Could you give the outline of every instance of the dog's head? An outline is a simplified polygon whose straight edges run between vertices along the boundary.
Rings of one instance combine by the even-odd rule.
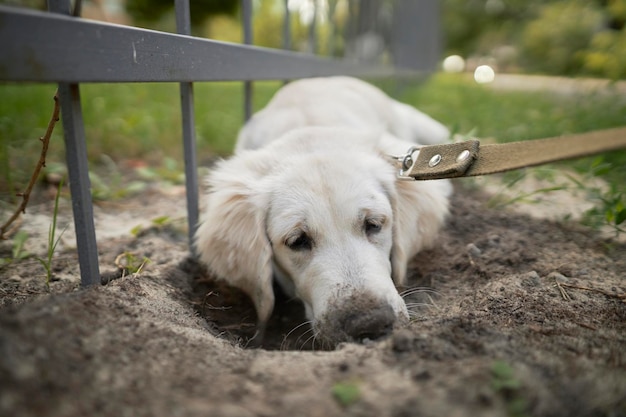
[[[219,276],[248,293],[255,303],[260,323],[266,323],[273,308],[274,298],[272,282],[274,276],[286,291],[302,300],[319,340],[331,346],[341,342],[378,338],[390,332],[394,326],[408,319],[406,306],[393,285],[404,285],[408,258],[432,241],[447,211],[448,184],[398,182],[393,168],[376,148],[378,141],[370,135],[334,129],[308,128],[294,132],[262,149],[242,153],[220,164],[209,177],[209,192],[203,217],[196,234],[196,248],[200,258]]]

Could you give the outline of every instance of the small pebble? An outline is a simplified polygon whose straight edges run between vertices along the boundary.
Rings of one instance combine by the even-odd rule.
[[[546,277],[550,280],[555,280],[560,283],[567,283],[571,280],[569,278],[555,271],[556,272],[552,272]]]
[[[533,270],[525,274],[522,282],[527,286],[539,286],[541,282],[541,278],[537,272]]]
[[[477,257],[481,256],[482,252],[475,244],[471,243],[469,243],[466,247],[466,249],[471,256]]]
[[[500,244],[500,236],[496,234],[492,234],[488,236],[488,242],[490,246],[494,247],[498,247]]]

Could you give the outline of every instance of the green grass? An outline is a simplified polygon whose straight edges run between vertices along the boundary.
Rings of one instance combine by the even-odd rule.
[[[46,272],[46,278],[45,283],[47,288],[49,288],[52,277],[52,263],[56,248],[66,228],[65,227],[57,237],[57,225],[59,201],[63,185],[63,181],[61,181],[57,189],[52,216],[52,222],[49,227],[46,258],[37,257],[37,259],[44,268]]]
[[[142,159],[153,165],[158,165],[167,157],[182,161],[182,136],[179,89],[176,83],[155,84],[87,84],[81,86],[82,107],[89,160],[95,168],[103,164],[102,154],[113,160]],[[56,89],[55,85],[24,85],[6,84],[0,86],[0,187],[3,198],[6,189],[21,189],[20,184],[28,178],[37,159],[40,147],[38,139],[44,132],[52,110],[52,98]],[[197,145],[201,162],[215,155],[225,155],[231,152],[237,132],[243,121],[241,83],[196,83],[194,87]],[[56,162],[64,162],[64,150],[62,126],[59,122],[52,137],[47,160],[51,166]],[[264,106],[281,83],[264,82],[256,84],[254,102],[255,109]]]
[[[400,85],[389,81],[380,83],[390,94],[421,109],[450,127],[453,132],[506,141],[531,139],[626,125],[626,97],[587,93],[568,97],[538,92],[502,92],[475,83],[465,76],[438,74],[425,81]],[[141,158],[153,167],[161,166],[165,160],[174,159],[181,166],[182,154],[179,87],[173,83],[140,84],[90,84],[81,86],[88,154],[92,167],[110,167],[110,162]],[[3,199],[10,191],[19,190],[28,178],[37,159],[40,145],[38,138],[44,133],[52,108],[55,85],[26,85],[0,84],[0,194]],[[200,163],[219,155],[228,155],[232,150],[237,131],[242,123],[242,83],[196,83],[194,87],[196,110],[196,132]],[[626,176],[626,151],[603,155],[603,161],[612,167],[605,175],[614,183],[623,183]],[[51,141],[48,163],[51,168],[64,162],[62,125],[58,124]],[[256,82],[253,108],[261,108],[280,86],[280,82]],[[573,163],[577,169],[585,171],[592,165],[592,158],[587,158]]]
[[[475,134],[480,137],[492,137],[502,142],[532,139],[626,125],[626,98],[615,95],[596,93],[582,94],[575,96],[564,96],[546,92],[497,91],[486,85],[479,85],[465,77],[449,74],[438,74],[420,88],[409,88],[399,95],[400,99],[418,107],[450,127],[454,131],[465,133],[475,129]]]
[[[491,367],[491,372],[492,376],[491,387],[495,393],[501,396],[504,401],[509,417],[523,417],[528,415],[527,411],[528,407],[527,401],[522,394],[523,383],[516,377],[514,369],[507,363],[503,361],[495,361]]]

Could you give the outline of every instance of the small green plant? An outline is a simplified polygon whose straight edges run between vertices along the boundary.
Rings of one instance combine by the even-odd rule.
[[[183,184],[185,181],[185,175],[183,171],[176,160],[170,157],[165,157],[161,167],[150,167],[146,166],[137,168],[136,171],[139,176],[143,179],[152,181],[157,180],[172,184]]]
[[[585,224],[596,228],[603,225],[607,225],[614,231],[616,236],[622,233],[626,233],[626,227],[623,225],[626,220],[626,195],[618,190],[615,184],[610,184],[605,192],[594,190],[596,205],[584,213],[582,221]]]
[[[492,387],[495,391],[512,390],[516,390],[520,388],[521,384],[519,380],[515,378],[514,371],[512,367],[507,363],[503,361],[495,361],[492,365],[491,369],[492,377]]]
[[[341,406],[346,407],[351,405],[358,401],[361,397],[361,391],[359,386],[356,382],[352,381],[353,382],[340,382],[335,384],[332,388],[332,393],[335,399]]]
[[[19,260],[24,259],[30,256],[30,255],[24,248],[25,243],[29,237],[27,232],[20,230],[15,235],[13,239],[12,258],[14,260]]]
[[[151,223],[156,227],[162,227],[166,225],[171,222],[171,220],[169,216],[160,216],[151,220]]]
[[[20,230],[14,235],[12,243],[11,257],[0,258],[0,267],[7,265],[13,262],[21,260],[29,257],[30,253],[24,249],[25,243],[29,237],[27,232]]]
[[[151,220],[151,226],[147,229],[151,229],[153,228],[159,230],[163,229],[163,228],[172,223],[172,219],[168,216],[159,216]],[[134,236],[137,237],[146,230],[141,224],[139,224],[131,229],[130,233]]]
[[[563,175],[556,175],[559,171],[549,166],[532,168],[505,173],[502,177],[503,185],[488,201],[489,207],[500,208],[516,203],[525,203],[532,204],[540,201],[541,196],[556,191],[583,192],[585,199],[594,205],[584,212],[579,222],[596,229],[606,227],[610,228],[617,236],[622,233],[626,233],[626,189],[623,182],[616,178],[623,168],[615,165],[621,160],[614,161],[606,160],[604,156],[598,156],[589,163],[581,162],[572,165],[576,172],[572,173],[567,167],[561,167],[560,171]],[[523,190],[522,181],[532,175],[532,179],[547,185],[527,191]]]
[[[89,172],[90,179],[92,186],[92,197],[96,200],[112,200],[124,198],[142,191],[146,188],[147,184],[143,181],[127,181],[117,165],[113,159],[106,155],[100,155],[100,161],[106,169],[106,174],[104,178],[93,170]]]
[[[622,233],[626,233],[626,229],[624,225],[626,221],[626,188],[624,188],[624,184],[611,178],[612,171],[618,168],[612,163],[606,160],[602,155],[593,159],[588,168],[579,168],[579,171],[584,172],[585,178],[581,181],[569,175],[570,180],[580,189],[585,191],[588,199],[594,202],[594,206],[585,212],[582,219],[583,223],[594,228],[598,228],[604,225],[608,226],[614,230],[616,236]],[[606,182],[606,187],[602,187],[590,185],[591,181],[586,181],[586,179],[599,178]]]
[[[521,191],[512,196],[507,191],[514,189],[516,184],[525,179],[528,174],[529,170],[519,170],[506,173],[503,176],[504,183],[501,189],[489,199],[488,206],[494,208],[502,208],[517,203],[536,203],[536,197],[542,195],[555,191],[567,190],[567,184],[555,184],[551,186],[543,187],[529,191]],[[555,181],[554,176],[549,175],[551,170],[547,168],[535,168],[531,170],[533,175],[538,179],[542,179],[552,183]]]
[[[521,395],[520,391],[522,387],[521,381],[515,377],[515,373],[512,367],[507,363],[503,361],[495,361],[491,367],[492,380],[491,381],[491,387],[497,394],[501,395],[505,402],[509,416],[514,417],[523,417],[527,415],[527,401]]]
[[[58,211],[59,205],[59,200],[63,184],[63,180],[61,180],[58,187],[55,199],[52,222],[49,228],[47,251],[46,258],[37,258],[44,268],[46,272],[46,285],[48,288],[52,277],[52,262],[55,250],[61,238],[67,227],[62,230],[58,237],[56,236],[57,228]]]
[[[116,257],[115,262],[116,266],[126,274],[132,275],[141,273],[145,265],[150,262],[150,259],[146,257],[140,257],[135,254],[131,252],[124,252]]]

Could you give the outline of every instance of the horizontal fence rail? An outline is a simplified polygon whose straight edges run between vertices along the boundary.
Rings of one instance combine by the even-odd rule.
[[[55,14],[0,6],[0,80],[44,82],[181,82],[290,79],[345,74],[364,77],[383,76],[415,72],[385,66],[330,59],[307,54],[223,42],[93,21]]]
[[[376,35],[388,43],[395,67],[374,62],[370,55],[365,63],[356,59],[334,59],[296,52],[216,41],[190,36],[189,0],[175,0],[177,34],[94,21],[70,16],[70,0],[48,0],[50,13],[0,5],[0,81],[58,83],[62,110],[68,169],[82,286],[101,283],[85,139],[81,107],[79,83],[168,82],[180,82],[182,122],[181,133],[184,151],[190,245],[198,218],[198,185],[194,127],[193,81],[245,81],[246,117],[251,113],[251,80],[285,80],[318,76],[347,75],[367,77],[409,76],[432,70],[438,54],[438,0],[394,0],[394,23]],[[360,36],[371,36],[378,7],[388,7],[389,0],[348,0],[350,11],[363,6],[363,13],[347,27],[353,41],[358,42]],[[252,0],[241,0],[245,43],[252,43]],[[292,43],[291,39],[289,1],[284,0],[283,47],[288,48]],[[309,25],[309,51],[316,50],[316,18]],[[320,3],[314,1],[315,11]]]

